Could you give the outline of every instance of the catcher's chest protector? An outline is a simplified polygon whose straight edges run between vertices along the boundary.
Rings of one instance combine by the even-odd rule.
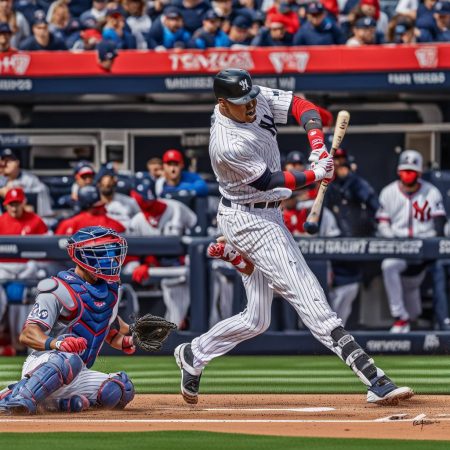
[[[109,284],[102,280],[100,280],[94,285],[87,283],[71,271],[64,271],[58,273],[57,277],[66,287],[73,300],[76,305],[76,310],[74,310],[72,317],[76,318],[72,326],[71,334],[85,338],[88,343],[88,349],[80,356],[85,364],[89,368],[93,365],[107,335],[116,304],[118,300],[118,283],[112,283]]]

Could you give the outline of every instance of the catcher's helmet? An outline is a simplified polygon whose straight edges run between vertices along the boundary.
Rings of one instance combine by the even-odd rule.
[[[119,281],[120,272],[127,252],[127,245],[126,240],[115,231],[111,229],[99,226],[84,227],[71,236],[68,241],[67,250],[70,257],[75,263],[94,276],[110,282],[115,282]]]
[[[414,150],[405,150],[400,154],[399,161],[397,169],[398,171],[405,170],[412,170],[418,172],[423,172],[423,160],[422,156],[418,151]]]
[[[101,197],[98,188],[91,185],[81,187],[78,191],[78,209],[83,210],[89,209],[97,204],[101,201]]]
[[[217,99],[223,98],[232,103],[238,105],[246,104],[255,98],[259,94],[260,90],[259,86],[253,86],[251,77],[247,70],[230,68],[220,71],[214,78],[214,92]]]

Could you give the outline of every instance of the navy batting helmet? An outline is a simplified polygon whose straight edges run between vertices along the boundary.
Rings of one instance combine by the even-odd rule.
[[[100,226],[84,227],[78,231],[68,239],[67,250],[70,257],[75,263],[94,276],[110,282],[115,282],[119,281],[120,272],[127,252],[127,245],[126,240],[115,231],[111,229]]]
[[[231,68],[220,71],[214,78],[214,92],[217,99],[223,98],[232,103],[238,105],[245,104],[256,98],[260,91],[259,86],[253,86],[251,77],[247,70]]]
[[[97,187],[90,185],[82,187],[78,190],[78,203],[77,205],[80,210],[85,210],[95,206],[101,202],[101,198],[100,193]]]

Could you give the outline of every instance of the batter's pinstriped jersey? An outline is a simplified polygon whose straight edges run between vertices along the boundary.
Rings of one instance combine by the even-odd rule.
[[[220,113],[218,104],[215,108],[212,122],[209,150],[212,166],[218,182],[220,193],[226,198],[236,203],[243,204],[255,202],[276,201],[286,197],[284,190],[259,191],[248,184],[258,179],[267,168],[272,172],[281,170],[280,154],[278,149],[276,124],[286,124],[290,105],[293,97],[292,92],[260,87],[260,93],[257,97],[256,118],[253,123],[239,123],[229,119]]]
[[[391,237],[416,237],[421,238],[432,237],[436,235],[433,219],[439,216],[445,216],[446,214],[443,204],[442,195],[436,187],[426,181],[420,180],[421,185],[418,191],[411,195],[407,195],[400,189],[401,183],[398,181],[392,182],[383,189],[380,194],[380,207],[375,217],[380,221],[380,231],[383,230],[383,223],[390,222],[390,227]]]

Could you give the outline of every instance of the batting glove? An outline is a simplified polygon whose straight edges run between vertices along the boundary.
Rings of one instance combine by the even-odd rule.
[[[332,156],[328,155],[329,156],[324,157],[317,162],[312,164],[311,167],[315,175],[315,181],[319,181],[325,178],[327,182],[332,181],[334,174],[334,162]]]
[[[312,163],[316,163],[321,159],[323,154],[329,155],[327,148],[324,146],[321,147],[313,150],[312,150],[309,156],[308,161]]]
[[[135,353],[136,349],[136,348],[133,342],[133,337],[131,336],[124,336],[122,342],[122,351],[127,354],[131,354]]]
[[[133,270],[132,275],[132,280],[137,283],[142,284],[143,282],[149,278],[149,266],[146,264],[141,264]]]
[[[63,352],[73,353],[81,355],[87,348],[87,340],[81,337],[67,336],[62,336],[58,338],[55,344],[56,349]]]

